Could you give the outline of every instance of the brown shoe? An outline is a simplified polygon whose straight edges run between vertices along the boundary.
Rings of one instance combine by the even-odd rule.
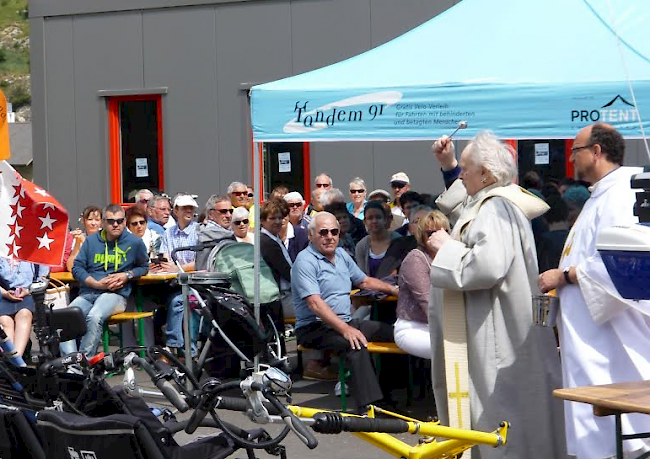
[[[334,371],[329,367],[324,367],[314,363],[309,362],[303,372],[303,379],[309,380],[328,381],[333,381],[338,380],[338,372]]]

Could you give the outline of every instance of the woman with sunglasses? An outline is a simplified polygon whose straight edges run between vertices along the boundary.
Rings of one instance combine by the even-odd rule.
[[[429,300],[431,287],[430,282],[430,275],[431,263],[437,252],[426,244],[429,235],[440,229],[450,231],[449,220],[440,211],[423,208],[413,214],[410,224],[414,231],[414,235],[418,245],[406,255],[401,265],[398,278],[399,294],[397,304],[397,319],[394,326],[394,338],[397,345],[409,354],[426,359],[431,359],[431,344],[428,317]],[[438,292],[436,300],[441,300]]]
[[[144,210],[139,206],[132,206],[126,210],[125,214],[127,223],[127,229],[132,233],[142,239],[147,249],[147,253],[150,259],[157,258],[162,240],[159,234],[149,229],[147,225],[148,219]]]
[[[238,207],[234,209],[232,215],[231,228],[238,242],[243,242],[253,244],[254,242],[254,233],[249,232],[249,226],[250,222],[249,217],[249,211],[244,207]]]
[[[347,202],[347,209],[350,214],[363,221],[364,219],[364,213],[366,202],[366,185],[363,179],[356,177],[349,183],[349,190],[351,202]]]

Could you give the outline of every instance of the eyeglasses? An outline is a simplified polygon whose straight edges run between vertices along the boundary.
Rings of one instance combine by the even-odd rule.
[[[124,217],[115,219],[107,218],[105,219],[106,223],[107,223],[112,226],[118,224],[116,225],[120,225],[124,223],[125,219]]]
[[[243,196],[248,195],[248,192],[246,191],[233,191],[232,194],[236,196]]]
[[[391,182],[391,187],[394,188],[400,189],[404,188],[407,184],[406,182]]]
[[[331,184],[327,183],[325,184],[321,183],[317,183],[314,185],[318,188],[326,188],[331,187]]]
[[[325,228],[320,230],[319,229],[318,234],[322,237],[327,237],[327,235],[331,233],[332,236],[338,236],[340,231],[338,228],[327,229]]]
[[[233,224],[237,226],[242,225],[248,225],[249,223],[249,219],[245,219],[243,220],[237,221],[233,221]]]
[[[246,195],[250,198],[253,198],[254,196],[254,194],[252,193],[248,193],[248,195]]]
[[[303,206],[304,205],[300,202],[295,202],[297,203],[288,203],[288,206],[291,208],[299,208]]]
[[[574,154],[579,151],[583,149],[585,149],[593,147],[596,144],[590,144],[582,146],[574,147],[571,150],[572,154]]]
[[[133,221],[129,222],[129,226],[142,226],[146,225],[146,221],[145,220],[142,220],[138,221]]]
[[[235,209],[230,208],[228,209],[211,209],[218,212],[224,215],[229,213],[232,214],[234,210]]]
[[[361,189],[350,189],[350,193],[353,194],[357,194],[355,193],[361,194],[365,192],[367,190]]]
[[[140,199],[138,202],[138,203],[143,204],[147,204],[149,201],[149,199]]]

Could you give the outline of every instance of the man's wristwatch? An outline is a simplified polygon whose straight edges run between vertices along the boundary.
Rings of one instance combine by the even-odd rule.
[[[563,272],[564,278],[566,283],[569,284],[573,284],[573,283],[570,278],[569,274],[570,270],[570,267],[568,267],[563,270]]]
[[[128,281],[129,281],[133,280],[134,276],[132,272],[130,271],[128,271],[125,273]]]

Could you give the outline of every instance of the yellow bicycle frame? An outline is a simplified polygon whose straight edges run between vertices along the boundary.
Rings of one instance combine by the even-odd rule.
[[[414,446],[410,445],[387,433],[371,432],[351,432],[352,434],[398,458],[419,459],[443,459],[456,457],[466,450],[476,445],[481,444],[497,447],[506,443],[507,438],[508,422],[502,422],[499,428],[492,433],[442,426],[437,422],[424,422],[371,406],[368,416],[374,418],[375,411],[406,421],[408,425],[408,433],[422,436],[421,442]],[[329,412],[325,410],[295,406],[288,407],[296,416],[304,418],[311,418],[318,413]],[[348,416],[355,417],[355,415],[344,413],[338,413],[342,416]]]

